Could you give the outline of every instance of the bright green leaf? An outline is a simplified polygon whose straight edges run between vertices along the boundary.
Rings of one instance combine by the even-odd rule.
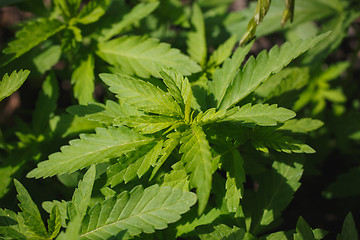
[[[96,134],[81,134],[79,139],[73,140],[69,142],[70,146],[63,146],[60,151],[49,156],[49,160],[42,162],[40,162],[37,168],[28,173],[27,178],[36,177],[36,178],[53,176],[57,174],[70,173],[75,171],[97,163],[106,161],[110,158],[117,157],[140,146],[145,145],[153,141],[152,138],[143,136],[136,132],[124,127],[120,127],[116,128],[96,128]]]
[[[27,52],[31,49],[63,29],[64,29],[65,25],[63,25],[60,21],[53,19],[52,20],[43,18],[38,18],[37,20],[29,22],[20,30],[16,33],[16,39],[10,42],[7,47],[2,52],[6,54],[11,54],[12,60],[22,55]]]
[[[209,142],[207,141],[206,136],[201,127],[193,124],[188,132],[185,133],[181,140],[181,144],[179,152],[183,154],[181,160],[185,165],[186,170],[190,175],[190,182],[191,186],[197,188],[197,193],[199,201],[199,207],[198,212],[199,214],[203,212],[206,206],[209,197],[212,184],[212,158],[210,150]]]
[[[222,120],[225,121],[237,121],[245,123],[254,123],[260,126],[276,126],[278,122],[284,122],[296,116],[295,112],[292,111],[285,108],[279,107],[275,104],[271,105],[265,104],[257,104],[252,106],[251,103],[238,107],[236,107],[230,110],[228,114],[229,116]]]
[[[207,51],[206,38],[204,22],[204,18],[200,7],[196,3],[192,5],[192,7],[191,22],[193,27],[193,30],[187,34],[187,51],[191,58],[201,65],[202,66],[204,66],[206,62],[207,58]]]
[[[41,215],[36,205],[31,198],[29,194],[22,184],[14,178],[14,183],[17,191],[18,193],[17,197],[20,203],[19,206],[22,211],[20,214],[23,219],[25,224],[27,228],[26,235],[28,237],[47,238],[48,234],[44,224],[42,220]]]
[[[94,101],[93,96],[94,91],[95,87],[94,78],[95,80],[94,73],[94,59],[93,55],[89,54],[86,58],[81,60],[79,64],[75,68],[75,69],[72,74],[71,79],[71,83],[74,84],[74,94],[77,99],[78,99],[80,105],[81,104],[87,104],[90,102]]]
[[[15,71],[14,70],[10,76],[7,74],[4,75],[1,82],[0,83],[0,101],[9,96],[19,88],[24,82],[30,73],[30,71],[26,70],[21,70],[17,72]]]
[[[140,77],[147,78],[151,76],[160,77],[156,66],[158,65],[170,68],[171,67],[177,71],[184,75],[189,75],[195,72],[199,72],[201,69],[196,63],[177,49],[172,48],[169,44],[160,42],[156,39],[136,36],[124,36],[105,42],[99,43],[97,54],[105,61],[119,68],[123,72],[130,75],[135,74]]]
[[[237,74],[234,80],[228,83],[225,88],[226,92],[222,101],[218,101],[218,106],[222,109],[227,109],[247,96],[252,92],[262,83],[269,78],[270,75],[278,72],[287,65],[294,59],[311,48],[327,36],[329,35],[326,33],[313,38],[284,43],[281,47],[276,46],[271,49],[269,53],[265,50],[260,53],[256,58],[252,57],[248,60],[244,67]]]
[[[83,223],[80,239],[107,239],[112,236],[115,236],[125,229],[130,236],[138,235],[142,232],[147,233],[152,233],[156,230],[166,228],[169,223],[173,223],[180,219],[180,214],[187,212],[196,201],[196,195],[190,192],[186,192],[168,187],[160,187],[156,185],[144,189],[140,186],[134,188],[130,193],[124,192],[120,194],[117,198],[113,198],[106,200],[101,204],[95,205],[89,212],[88,221]]]
[[[140,110],[157,114],[165,115],[170,116],[182,116],[181,110],[179,106],[169,94],[163,91],[159,88],[147,82],[124,75],[116,74],[106,74],[102,73],[104,74],[100,74],[100,78],[109,86],[110,86],[109,90],[116,94],[116,97],[120,99],[124,103],[132,106]]]

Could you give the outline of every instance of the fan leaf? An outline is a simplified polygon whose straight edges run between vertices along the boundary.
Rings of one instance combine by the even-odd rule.
[[[0,83],[0,102],[5,98],[9,96],[17,90],[18,90],[27,78],[31,71],[27,70],[21,70],[17,72],[13,71],[10,76],[7,74],[4,75],[1,82]]]

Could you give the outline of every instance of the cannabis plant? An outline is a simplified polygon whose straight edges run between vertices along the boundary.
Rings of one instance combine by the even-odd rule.
[[[25,118],[17,120],[15,129],[2,128],[0,132],[0,196],[8,209],[0,209],[0,239],[260,239],[323,239],[328,232],[321,229],[312,229],[301,215],[291,229],[281,226],[285,211],[301,184],[300,180],[309,169],[309,157],[317,158],[319,143],[306,144],[327,131],[327,120],[322,114],[330,105],[338,117],[346,111],[344,89],[329,84],[351,66],[348,62],[333,63],[322,69],[325,59],[341,42],[348,27],[360,13],[352,1],[275,1],[260,0],[240,12],[227,12],[233,1],[201,0],[185,3],[177,0],[165,1],[136,1],[108,0],[104,1],[56,0],[49,2],[19,0],[0,4],[14,4],[38,16],[25,23],[5,48],[0,61],[3,78],[0,84],[0,101],[11,95],[25,82],[31,72],[31,83],[41,87],[31,114],[20,112]],[[285,40],[280,44],[254,55],[254,38],[280,31],[284,32]],[[353,216],[349,212],[337,240],[358,238]],[[337,193],[342,179],[340,179],[323,192],[328,198]],[[20,212],[12,211],[12,192],[15,185]],[[71,83],[73,90],[63,104],[66,79]],[[341,11],[340,20],[332,21],[327,18]],[[49,214],[46,218],[35,202],[42,202],[42,208]],[[353,139],[359,139],[357,132],[349,131]],[[103,90],[102,94],[94,94],[96,88]],[[307,28],[312,30],[310,34],[303,33]],[[355,177],[357,168],[349,173]]]

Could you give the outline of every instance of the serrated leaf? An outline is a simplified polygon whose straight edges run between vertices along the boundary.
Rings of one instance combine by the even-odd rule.
[[[242,69],[238,73],[233,81],[226,85],[227,89],[224,98],[220,103],[218,100],[218,105],[220,109],[227,109],[247,96],[252,92],[263,82],[268,79],[270,75],[278,72],[287,65],[294,59],[311,48],[327,36],[329,35],[326,33],[316,37],[304,40],[300,40],[293,42],[285,42],[280,48],[276,46],[271,49],[269,53],[265,50],[260,53],[257,58],[251,57],[250,58]]]
[[[17,191],[18,193],[17,197],[20,203],[19,206],[22,211],[20,214],[24,221],[24,223],[27,227],[26,236],[29,237],[47,238],[48,234],[44,224],[42,220],[41,215],[36,205],[31,198],[29,194],[22,184],[14,178],[14,183]]]
[[[13,71],[10,76],[6,73],[3,77],[1,82],[0,83],[0,101],[9,96],[18,89],[20,88],[20,87],[24,82],[27,78],[31,71],[27,70],[21,70],[17,72]]]
[[[10,210],[6,209],[0,209],[0,234],[9,237],[10,239],[25,240],[28,238],[23,234],[21,227],[19,225],[18,221],[18,217],[16,213]]]
[[[202,66],[204,66],[206,62],[207,58],[207,49],[205,29],[204,22],[204,18],[200,7],[196,3],[192,5],[192,7],[191,22],[193,27],[193,30],[187,34],[187,51],[191,58],[201,65]]]
[[[254,123],[260,126],[276,126],[278,122],[284,122],[296,116],[295,112],[285,108],[279,107],[278,109],[277,104],[270,105],[266,104],[261,104],[251,105],[251,103],[246,104],[240,107],[236,107],[228,111],[228,116],[222,121],[237,121],[245,123]]]
[[[34,177],[36,178],[53,176],[57,174],[70,173],[94,164],[105,161],[110,158],[118,157],[125,153],[133,150],[140,146],[145,145],[153,141],[153,138],[140,135],[140,134],[125,127],[120,126],[116,128],[111,127],[107,129],[105,128],[96,128],[96,134],[80,134],[80,139],[73,140],[69,142],[70,146],[65,146],[61,147],[61,151],[53,154],[49,156],[49,160],[39,163],[37,168],[28,173],[27,177]]]
[[[196,231],[201,240],[234,240],[245,239],[245,235],[246,233],[244,229],[239,228],[235,226],[231,228],[224,224],[219,224],[221,225],[213,226],[208,225],[196,227]]]
[[[61,217],[60,212],[56,204],[54,206],[51,212],[50,217],[48,220],[48,227],[49,239],[53,239],[57,236],[60,231],[61,225]]]
[[[119,20],[116,18],[114,22],[108,26],[101,28],[101,31],[98,37],[99,42],[103,42],[110,39],[115,36],[119,34],[127,27],[128,27],[149,15],[152,12],[158,7],[159,3],[160,2],[150,2],[148,3],[141,3],[136,5],[130,12],[123,16],[121,20]]]
[[[222,120],[226,117],[226,110],[221,110],[217,111],[215,108],[211,108],[203,112],[201,112],[195,117],[194,122],[195,122],[201,126],[204,125],[221,121]]]
[[[159,88],[147,82],[124,75],[116,74],[106,74],[102,73],[104,74],[100,74],[100,78],[109,86],[110,86],[109,90],[116,94],[117,99],[118,98],[125,104],[131,105],[137,109],[148,112],[162,115],[173,116],[182,116],[182,113],[180,107],[169,94],[163,91]]]
[[[117,125],[125,125],[134,129],[139,132],[143,134],[150,134],[158,132],[171,126],[175,124],[183,122],[180,119],[171,117],[163,116],[149,116],[145,115],[143,116],[137,116],[121,117],[117,118],[114,124]]]
[[[227,58],[229,58],[236,43],[237,39],[236,35],[233,35],[217,48],[212,54],[209,59],[208,63],[207,64],[209,68],[218,66],[224,62]]]
[[[57,240],[75,240],[79,239],[82,220],[80,216],[75,216],[68,224],[65,232],[61,232],[56,239]]]
[[[301,217],[299,217],[296,227],[296,232],[294,235],[294,240],[315,240],[315,238],[312,230],[305,220]]]
[[[79,64],[76,66],[72,74],[71,78],[71,82],[74,86],[74,95],[78,100],[80,105],[81,104],[87,104],[90,102],[94,101],[93,97],[94,89],[95,91],[95,86],[94,79],[95,81],[94,72],[94,59],[93,55],[89,54],[86,58],[80,60]]]
[[[260,211],[258,216],[254,213],[251,222],[251,226],[252,232],[258,233],[264,230],[264,228],[276,220],[281,216],[281,212],[286,208],[293,198],[293,195],[300,186],[300,182],[299,181],[303,173],[303,169],[301,164],[294,162],[290,165],[279,162],[273,162],[272,171],[266,173],[259,181],[259,189],[257,193],[256,211]]]
[[[338,234],[336,240],[358,240],[358,234],[355,223],[353,217],[351,213],[348,213],[344,221],[342,229],[341,234]]]
[[[167,186],[171,187],[175,189],[179,189],[183,191],[189,191],[189,180],[185,170],[184,169],[176,170],[175,169],[168,173],[165,174],[163,182],[161,186]]]
[[[321,121],[316,119],[307,118],[303,118],[301,119],[292,119],[288,121],[286,121],[281,127],[277,128],[279,130],[283,130],[290,131],[294,133],[305,133],[316,130],[324,125],[325,124]]]
[[[251,137],[251,141],[253,145],[256,149],[264,152],[268,152],[268,148],[271,148],[279,152],[290,153],[315,153],[315,150],[306,144],[294,139],[291,137],[282,135],[279,131],[275,131],[270,128],[258,128],[253,131]]]
[[[47,212],[48,212],[50,215],[56,204],[57,208],[59,211],[61,222],[62,227],[66,227],[66,222],[68,219],[66,205],[67,207],[67,202],[63,200],[61,202],[56,200],[55,200],[51,202],[50,201],[46,201],[42,203],[42,208]]]
[[[190,182],[191,186],[197,188],[197,194],[199,201],[199,205],[198,212],[199,214],[203,212],[206,206],[209,197],[212,184],[212,158],[209,143],[206,138],[205,134],[200,126],[193,124],[192,123],[190,131],[186,132],[180,141],[181,145],[178,153],[183,153],[181,160],[184,163],[186,171],[190,174]]]
[[[160,141],[156,144],[152,144],[146,145],[135,150],[119,158],[117,163],[114,164],[107,169],[107,173],[108,183],[113,187],[124,181],[126,183],[130,181],[136,177],[141,178],[150,168],[150,167],[154,165],[160,154],[163,146],[163,141]]]
[[[49,121],[53,113],[56,108],[59,95],[59,89],[57,81],[55,74],[51,72],[44,81],[42,86],[42,90],[39,95],[37,100],[35,109],[33,113],[33,119],[32,123],[34,131],[37,133],[43,133],[49,125]]]
[[[193,99],[193,95],[192,91],[191,86],[188,79],[185,76],[185,78],[179,73],[173,69],[163,69],[165,68],[161,69],[160,74],[162,77],[164,82],[168,88],[169,92],[176,101],[181,107],[184,113],[185,117],[186,120],[189,121],[190,114],[191,108],[191,104]]]
[[[254,92],[256,95],[266,99],[271,99],[271,98],[280,96],[285,93],[303,88],[308,82],[310,78],[309,67],[288,67],[279,72],[275,74],[270,76],[268,80],[267,80],[257,88]]]
[[[78,188],[74,191],[74,193],[72,197],[72,202],[74,205],[76,212],[76,214],[82,218],[86,213],[86,211],[90,203],[92,191],[95,179],[96,172],[96,168],[93,164],[85,174],[82,181],[81,179],[78,184]]]
[[[29,22],[20,30],[16,33],[16,39],[10,42],[6,48],[3,51],[4,54],[12,54],[12,57],[10,61],[22,55],[27,52],[31,49],[55,34],[66,27],[60,21],[53,19],[38,18],[37,20]]]
[[[252,44],[249,44],[244,47],[240,47],[236,50],[232,56],[232,58],[226,59],[223,65],[220,69],[215,70],[214,74],[213,79],[209,84],[209,88],[210,92],[214,95],[215,105],[218,109],[219,108],[225,96],[228,87],[232,84],[237,73],[245,57],[250,50]]]
[[[223,156],[223,167],[226,172],[226,186],[225,184],[226,192],[225,196],[227,207],[229,212],[236,212],[236,211],[240,204],[240,199],[242,198],[244,189],[243,183],[245,182],[245,172],[243,166],[244,162],[238,150],[233,150]]]
[[[89,120],[95,121],[109,125],[113,125],[119,117],[132,116],[139,116],[143,115],[143,113],[128,105],[123,104],[121,105],[111,100],[107,100],[105,105],[98,103],[93,103],[86,105],[77,105],[71,106],[66,109],[70,114],[76,115],[80,117],[84,117]]]
[[[97,54],[106,62],[117,67],[126,74],[131,75],[135,74],[140,77],[147,78],[151,76],[160,77],[156,65],[172,68],[184,75],[189,75],[195,72],[199,72],[201,69],[195,62],[185,55],[181,53],[178,49],[172,48],[169,44],[160,42],[156,39],[136,36],[124,36],[105,42],[99,43]]]
[[[88,2],[81,10],[78,15],[76,21],[82,24],[88,24],[94,22],[96,22],[101,16],[105,14],[105,12],[111,1],[107,0],[95,0]]]
[[[167,137],[168,139],[164,142],[163,147],[163,148],[160,154],[161,156],[158,161],[154,164],[154,168],[151,174],[150,179],[151,180],[155,175],[160,168],[176,147],[179,145],[181,137],[181,133],[179,132],[173,132],[167,135]]]
[[[130,193],[124,192],[120,194],[117,198],[112,198],[105,201],[100,205],[95,205],[89,213],[88,221],[83,222],[82,231],[79,239],[107,239],[112,236],[116,236],[121,230],[126,230],[131,237],[143,233],[152,233],[157,230],[166,228],[169,223],[173,223],[180,219],[180,214],[187,212],[196,201],[196,195],[190,192],[186,192],[168,187],[160,187],[156,185],[144,189],[140,186],[135,187]]]

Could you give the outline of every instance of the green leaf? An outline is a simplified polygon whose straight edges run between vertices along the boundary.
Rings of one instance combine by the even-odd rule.
[[[303,88],[308,82],[310,78],[309,67],[288,67],[279,72],[275,74],[270,76],[268,80],[267,80],[257,88],[254,92],[256,95],[266,99],[270,99],[274,97],[278,97],[285,93]]]
[[[43,202],[42,205],[43,209],[50,214],[51,214],[56,204],[56,208],[58,209],[60,216],[61,223],[62,227],[66,227],[66,221],[68,220],[67,211],[67,202],[63,200],[61,202],[56,200],[52,201],[53,202],[47,201]],[[50,233],[50,230],[49,231]]]
[[[179,106],[169,94],[163,91],[159,88],[147,82],[124,75],[116,74],[106,74],[102,73],[104,74],[100,74],[100,78],[109,86],[110,86],[109,90],[114,93],[118,95],[115,96],[120,99],[124,103],[132,106],[137,109],[152,113],[170,116],[182,116],[181,110]]]
[[[177,222],[180,218],[180,214],[187,212],[196,201],[196,195],[190,192],[186,192],[168,187],[160,187],[156,185],[144,189],[140,186],[135,187],[130,193],[126,192],[121,193],[117,198],[111,198],[100,204],[95,205],[89,212],[88,220],[83,223],[80,239],[107,239],[112,236],[115,236],[123,230],[126,230],[131,237],[143,233],[152,233],[156,230],[165,229],[169,223]]]
[[[156,66],[158,65],[170,68],[171,67],[177,71],[184,75],[189,75],[195,72],[199,72],[201,69],[195,62],[185,55],[181,53],[178,49],[172,48],[168,43],[160,43],[158,39],[135,36],[124,36],[105,42],[99,43],[97,54],[104,60],[110,64],[115,66],[126,74],[131,75],[135,74],[140,77],[147,78],[151,76],[160,77]]]
[[[341,234],[338,234],[336,240],[358,240],[358,234],[355,223],[353,217],[351,213],[350,214],[349,212],[344,221],[342,229]]]
[[[36,106],[32,116],[33,118],[32,124],[33,128],[36,133],[42,133],[46,130],[49,125],[49,121],[53,113],[56,108],[59,95],[59,89],[57,80],[55,74],[51,72],[44,81],[42,85],[42,90],[40,93],[36,102]]]
[[[94,101],[93,96],[93,95],[95,87],[94,79],[95,81],[94,72],[94,59],[93,55],[89,54],[86,58],[80,60],[80,62],[75,68],[72,74],[71,78],[71,82],[74,86],[74,94],[77,99],[78,99],[80,105],[81,104],[87,104],[90,102]]]
[[[173,69],[163,69],[159,72],[162,77],[164,82],[168,88],[169,92],[179,105],[180,105],[183,110],[185,116],[185,120],[188,121],[190,120],[189,117],[191,109],[191,105],[193,97],[191,86],[188,79],[183,77],[182,75]]]
[[[316,130],[324,125],[325,124],[321,121],[316,119],[307,118],[303,118],[301,119],[292,119],[288,121],[286,121],[281,127],[277,128],[279,130],[283,130],[290,131],[294,133],[305,133]]]
[[[48,234],[44,224],[42,220],[41,215],[36,205],[31,198],[29,194],[21,183],[15,179],[14,178],[14,183],[17,191],[18,193],[17,197],[20,203],[19,206],[22,211],[20,214],[24,221],[24,223],[27,227],[26,232],[26,236],[29,237],[33,237],[42,239],[43,238],[47,238]]]
[[[211,162],[212,158],[210,150],[209,142],[207,141],[206,136],[201,127],[195,124],[193,124],[189,130],[184,135],[180,141],[181,144],[179,152],[183,154],[181,160],[185,164],[185,168],[188,173],[191,173],[190,178],[190,182],[191,186],[197,188],[197,194],[199,201],[199,205],[198,212],[199,214],[203,212],[206,206],[209,197],[212,184],[212,164]]]
[[[296,232],[294,235],[294,240],[315,240],[315,238],[312,230],[305,220],[301,217],[299,217],[296,227]]]
[[[273,170],[265,173],[259,181],[259,189],[256,195],[256,208],[258,212],[253,214],[251,222],[251,226],[252,232],[257,233],[262,232],[268,225],[272,223],[280,217],[282,212],[288,205],[292,201],[293,195],[300,186],[300,182],[299,181],[303,172],[302,164],[292,162],[291,165],[279,162],[274,162],[272,168]]]
[[[237,73],[245,57],[250,50],[252,44],[249,44],[244,47],[239,47],[234,53],[231,59],[226,60],[221,68],[216,70],[214,74],[212,82],[209,82],[209,87],[210,93],[214,94],[214,99],[216,102],[216,107],[219,108],[225,96],[228,87],[232,84]]]
[[[61,152],[55,153],[49,156],[49,160],[39,163],[37,168],[28,173],[27,177],[31,178],[36,176],[36,178],[53,176],[57,174],[69,173],[106,160],[110,158],[117,157],[140,146],[145,145],[153,141],[152,138],[143,136],[136,132],[125,127],[111,128],[96,128],[96,134],[81,134],[79,139],[73,140],[69,142],[70,146],[64,146],[61,148]]]
[[[187,34],[187,51],[192,59],[194,60],[202,66],[205,66],[207,58],[206,33],[205,35],[205,33],[204,18],[201,9],[198,4],[194,3],[192,6],[191,22],[193,27],[193,30]]]
[[[24,82],[30,73],[30,71],[28,70],[21,70],[17,72],[15,71],[14,70],[10,76],[7,74],[4,75],[1,82],[0,83],[0,101],[9,96],[19,88]]]
[[[222,110],[216,111],[216,109],[215,108],[211,108],[203,112],[201,112],[195,117],[194,122],[195,122],[201,126],[204,125],[218,122],[224,119],[226,116],[227,111],[226,110]]]
[[[223,156],[223,167],[226,172],[226,186],[225,184],[226,192],[225,196],[227,207],[229,212],[236,212],[236,211],[240,204],[240,199],[242,198],[244,189],[243,183],[245,182],[245,172],[243,167],[244,161],[241,156],[238,150],[233,150]]]
[[[121,105],[113,101],[110,100],[106,101],[106,105],[98,103],[93,103],[86,105],[75,105],[65,109],[70,113],[74,115],[78,115],[80,117],[84,117],[89,120],[98,122],[103,123],[109,125],[113,125],[118,118],[121,117],[141,115],[143,114],[132,107],[128,105],[123,104]]]
[[[82,220],[80,216],[75,216],[68,224],[65,232],[61,232],[56,239],[57,240],[75,240],[79,239]]]
[[[179,132],[172,132],[165,137],[169,138],[164,142],[162,151],[161,152],[161,156],[158,161],[154,164],[154,168],[151,174],[150,180],[154,177],[157,172],[166,160],[177,146],[179,145],[181,137],[181,133]]]
[[[235,35],[233,35],[217,48],[211,55],[207,64],[209,68],[218,66],[224,62],[227,58],[229,58],[236,43],[236,39],[237,40]]]
[[[263,82],[268,79],[270,75],[278,72],[287,65],[294,59],[311,48],[327,36],[329,35],[326,33],[313,38],[284,43],[280,48],[276,46],[271,49],[268,54],[266,50],[265,50],[260,53],[257,58],[251,57],[250,58],[242,69],[238,73],[233,81],[226,85],[227,89],[225,87],[226,93],[223,100],[220,103],[218,100],[218,106],[222,109],[227,109],[247,96],[252,92]]]
[[[196,227],[196,231],[201,240],[233,240],[246,239],[245,236],[245,230],[237,227],[235,226],[231,228],[224,224],[219,224],[221,225],[214,226],[208,225]]]
[[[60,231],[61,225],[61,217],[60,212],[56,204],[54,206],[51,212],[50,217],[48,220],[48,227],[49,239],[53,239],[57,236]]]
[[[86,211],[90,203],[92,191],[95,179],[96,169],[94,165],[93,164],[85,174],[82,181],[80,180],[78,184],[78,188],[75,190],[72,198],[72,202],[74,205],[76,212],[76,214],[82,218],[86,213]]]
[[[162,148],[163,144],[163,141],[160,141],[156,144],[152,144],[146,145],[135,150],[123,156],[118,159],[118,163],[112,165],[107,169],[107,173],[108,183],[113,187],[119,184],[124,181],[126,183],[132,180],[136,177],[140,178],[148,171],[151,166],[154,166],[156,161],[161,153]]]
[[[61,47],[58,45],[53,45],[44,50],[42,48],[40,54],[36,55],[33,59],[33,62],[39,72],[42,74],[51,69],[53,65],[55,65],[59,60],[61,56]]]
[[[168,173],[165,174],[163,182],[161,186],[167,186],[171,187],[175,189],[179,189],[183,191],[189,191],[189,180],[185,170],[183,169],[177,170],[175,169]]]
[[[98,21],[99,18],[105,14],[106,10],[109,5],[111,1],[107,0],[94,0],[89,2],[82,8],[77,17],[77,22],[83,24],[87,24],[92,23]]]
[[[115,125],[125,125],[134,129],[139,132],[143,134],[152,134],[167,128],[175,124],[180,123],[181,123],[180,119],[164,116],[148,116],[144,115],[146,116],[138,116],[120,117],[115,121]]]
[[[256,149],[264,152],[268,152],[268,147],[273,149],[279,152],[290,153],[315,153],[315,150],[309,146],[297,140],[295,140],[291,137],[282,135],[279,131],[275,131],[270,128],[256,128],[252,133],[251,137],[251,141],[253,145]]]
[[[101,28],[101,31],[98,37],[98,42],[102,42],[106,41],[119,34],[126,28],[146,17],[151,13],[158,7],[159,3],[160,2],[154,1],[156,2],[142,3],[141,3],[135,6],[130,12],[123,16],[121,20],[120,20],[116,18],[114,22],[108,26]]]
[[[20,30],[16,33],[16,39],[10,42],[6,48],[3,51],[4,54],[12,54],[10,61],[22,55],[27,52],[31,49],[55,34],[66,27],[60,21],[53,19],[52,20],[43,18],[38,18],[37,20],[29,22]],[[8,62],[1,64],[3,65]]]
[[[257,104],[252,106],[250,102],[247,104],[240,107],[236,107],[230,110],[227,117],[222,121],[239,121],[245,123],[254,123],[260,126],[276,126],[278,122],[284,122],[296,116],[295,112],[285,108],[279,107],[278,109],[277,104],[270,105],[266,104]]]
[[[5,209],[0,209],[0,234],[10,238],[11,239],[24,240],[29,239],[23,234],[22,230],[24,230],[19,226],[18,219],[19,218],[15,212]]]

